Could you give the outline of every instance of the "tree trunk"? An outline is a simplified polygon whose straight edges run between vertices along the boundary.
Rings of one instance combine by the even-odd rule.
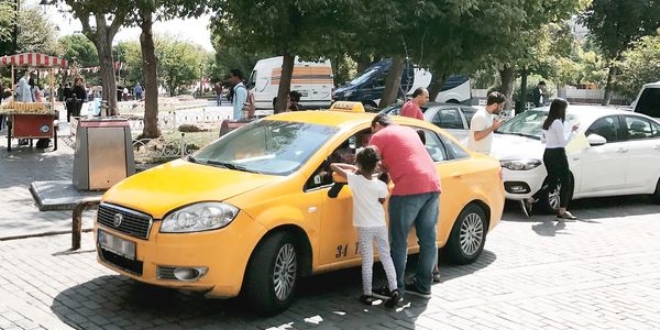
[[[609,69],[607,81],[605,89],[604,100],[603,98],[602,105],[607,107],[610,103],[613,96],[613,88],[612,84],[613,80],[617,73],[617,67],[613,65],[611,65]]]
[[[526,68],[522,70],[521,77],[521,85],[520,89],[521,91],[519,97],[520,98],[519,102],[519,106],[516,106],[515,111],[516,115],[517,114],[521,113],[526,110],[527,96],[527,88],[528,72]]]
[[[438,95],[448,76],[449,75],[445,73],[439,74],[437,72],[433,72],[432,75],[432,79],[430,83],[428,88],[429,96],[429,100],[432,101],[436,101]]]
[[[284,54],[280,80],[279,85],[276,103],[275,105],[274,112],[278,113],[286,111],[287,101],[287,97],[289,93],[294,65],[295,56],[288,54]]]
[[[142,138],[155,138],[160,137],[161,133],[158,127],[158,103],[157,66],[154,41],[152,28],[153,24],[153,14],[150,10],[146,12],[140,12],[141,23],[140,24],[141,29],[140,40],[142,55],[142,62],[145,81],[144,84],[145,111],[144,116],[144,125]]]
[[[112,40],[114,36],[107,33],[108,27],[104,15],[96,15],[96,21],[97,27],[95,40],[93,40],[97,48],[100,61],[100,68],[102,88],[103,88],[102,99],[107,102],[110,116],[114,116],[118,114],[117,95],[117,88],[115,78],[114,62],[112,55]]]
[[[386,79],[385,87],[379,106],[381,109],[391,104],[396,102],[398,92],[401,86],[401,80],[403,72],[405,61],[404,57],[395,57],[393,60],[392,66],[390,70]]]
[[[506,104],[505,109],[510,110],[512,105],[512,97],[514,88],[515,78],[515,70],[513,67],[506,65],[503,70],[499,70],[500,75],[502,84],[501,87],[501,92],[505,95],[507,100]]]

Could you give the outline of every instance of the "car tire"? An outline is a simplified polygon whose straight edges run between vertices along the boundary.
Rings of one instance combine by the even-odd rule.
[[[268,236],[258,245],[249,262],[245,276],[244,289],[244,297],[249,307],[259,314],[266,316],[275,315],[285,310],[291,305],[298,280],[299,262],[298,248],[295,239],[289,232],[281,231]]]
[[[651,195],[651,199],[654,204],[660,204],[660,179],[658,179],[658,183],[657,181],[655,192]]]
[[[479,256],[483,250],[488,230],[486,216],[484,210],[479,206],[475,204],[469,204],[462,210],[453,226],[445,251],[451,262],[457,264],[466,264],[473,263]]]
[[[545,188],[548,182],[544,182],[541,195],[539,197],[539,209],[543,212],[550,214],[556,214],[558,211],[560,203],[560,183],[552,192]],[[572,199],[574,186],[573,181],[572,175],[569,180],[569,203]]]

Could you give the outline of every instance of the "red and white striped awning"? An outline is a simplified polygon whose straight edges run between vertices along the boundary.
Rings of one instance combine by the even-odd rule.
[[[24,54],[10,55],[0,57],[0,65],[10,66],[29,67],[59,67],[66,68],[67,64],[67,60],[53,56],[49,56],[44,54],[34,53],[22,53]]]

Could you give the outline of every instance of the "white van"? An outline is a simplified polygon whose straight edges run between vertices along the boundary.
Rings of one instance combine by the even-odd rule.
[[[310,109],[329,108],[331,103],[333,84],[333,74],[330,60],[310,61],[303,61],[296,55],[294,62],[294,66],[291,83],[290,90],[299,92],[301,94],[300,107]],[[272,109],[277,96],[282,69],[283,56],[262,59],[257,62],[252,72],[248,82],[248,88],[252,88],[255,98],[255,104],[257,109]]]
[[[660,118],[660,81],[656,82],[650,83],[644,85],[641,89],[637,98],[631,105],[634,111],[640,113],[645,114],[651,117]]]

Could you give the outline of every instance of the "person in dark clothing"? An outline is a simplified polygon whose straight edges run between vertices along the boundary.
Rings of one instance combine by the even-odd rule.
[[[84,81],[82,77],[79,77],[74,80],[74,86],[72,92],[74,100],[73,116],[78,117],[80,116],[82,105],[88,98],[86,89]]]
[[[299,111],[300,109],[299,103],[302,95],[299,92],[295,91],[290,91],[288,96],[287,105],[287,111]]]
[[[533,100],[535,107],[541,107],[543,104],[543,92],[546,86],[546,84],[544,81],[540,81],[535,89],[532,90]]]
[[[73,95],[73,91],[70,83],[67,83],[63,89],[63,94],[62,96],[65,102],[66,109],[67,113],[67,122],[70,122],[70,119],[71,115],[74,111],[75,105],[75,101]]]

